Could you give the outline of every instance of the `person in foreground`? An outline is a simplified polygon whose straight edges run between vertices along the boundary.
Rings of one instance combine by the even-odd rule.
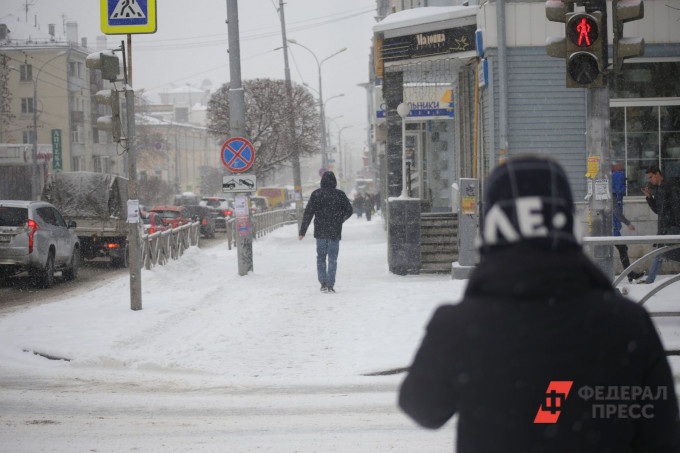
[[[603,273],[583,253],[576,234],[572,194],[565,173],[555,161],[532,157],[511,159],[495,169],[489,177],[484,196],[484,218],[481,225],[481,262],[471,275],[462,301],[456,305],[439,306],[429,323],[425,337],[400,388],[399,405],[415,421],[426,428],[439,428],[458,413],[457,453],[510,452],[616,452],[680,452],[680,424],[673,378],[661,341],[646,310],[617,293]]]
[[[337,182],[333,172],[327,171],[322,175],[320,187],[312,193],[305,209],[299,233],[299,240],[303,239],[312,220],[314,217],[314,236],[317,242],[317,276],[323,292],[335,292],[334,288],[338,256],[342,230],[342,224],[351,217],[353,210],[349,200],[344,192],[336,188]]]

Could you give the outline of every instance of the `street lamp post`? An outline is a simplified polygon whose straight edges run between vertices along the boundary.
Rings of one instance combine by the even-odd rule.
[[[66,51],[62,51],[46,61],[41,65],[32,81],[33,81],[33,132],[32,141],[33,147],[32,151],[31,176],[31,194],[32,200],[38,200],[40,194],[38,192],[38,175],[37,160],[38,156],[37,149],[38,145],[37,132],[37,112],[38,108],[37,99],[37,83],[40,73],[47,64],[66,53]]]
[[[321,68],[323,63],[338,54],[347,50],[347,48],[342,48],[329,56],[321,60],[318,59],[316,55],[312,50],[292,39],[288,39],[289,43],[297,45],[305,49],[312,54],[317,64],[318,70],[319,95],[320,113],[321,140],[322,168],[328,168],[328,158],[325,137],[326,137],[325,122],[325,114],[323,102],[322,81],[322,73]]]

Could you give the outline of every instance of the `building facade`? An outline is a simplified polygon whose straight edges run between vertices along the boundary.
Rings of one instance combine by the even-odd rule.
[[[40,190],[47,172],[84,170],[125,175],[127,167],[122,151],[111,139],[110,134],[97,129],[96,117],[107,113],[106,108],[95,103],[95,95],[100,89],[109,88],[107,81],[102,81],[100,72],[86,68],[85,59],[93,50],[88,47],[86,39],[78,40],[77,23],[66,23],[66,37],[56,37],[54,25],[50,25],[48,34],[26,24],[10,14],[0,24],[0,88],[2,92],[2,107],[0,111],[0,144],[12,146],[0,147],[0,180],[12,180],[1,185],[4,197],[26,197],[30,192],[25,190],[26,183],[15,177],[26,172],[25,167],[34,165],[32,157],[21,163],[12,160],[9,149],[16,149],[16,145],[27,145],[32,155],[33,144],[37,142]]]
[[[371,108],[375,114],[372,121],[372,145],[379,163],[383,193],[392,197],[400,196],[402,186],[402,152],[407,156],[411,196],[421,199],[421,212],[457,211],[456,198],[453,186],[460,178],[478,178],[482,188],[486,176],[497,163],[508,157],[528,153],[553,157],[566,169],[576,200],[583,200],[588,192],[588,137],[586,133],[587,103],[586,89],[566,87],[566,60],[549,57],[546,52],[546,38],[565,36],[564,24],[547,21],[544,1],[486,1],[412,2],[398,1],[377,2],[379,23],[374,27],[374,66],[371,70],[375,93]],[[640,36],[646,41],[644,56],[625,60],[622,73],[608,77],[610,122],[611,162],[624,165],[628,180],[627,215],[643,224],[639,234],[653,234],[654,217],[645,206],[640,189],[646,184],[645,168],[656,163],[668,177],[680,177],[680,82],[677,76],[680,63],[680,3],[646,1],[644,19],[625,24],[624,36]],[[408,103],[412,110],[405,119],[405,151],[402,147],[402,120],[395,108],[402,102]],[[587,207],[579,206],[581,221],[587,224]],[[613,41],[610,29],[609,44]]]

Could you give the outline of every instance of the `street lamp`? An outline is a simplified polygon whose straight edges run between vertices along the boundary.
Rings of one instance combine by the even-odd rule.
[[[318,70],[319,88],[320,118],[322,154],[322,168],[328,168],[328,158],[325,138],[326,134],[325,127],[325,116],[322,91],[322,74],[321,67],[324,62],[342,52],[346,51],[348,48],[342,48],[329,56],[321,60],[318,59],[316,55],[312,50],[292,39],[287,39],[289,43],[297,45],[305,49],[312,54],[317,64]]]
[[[399,115],[402,119],[402,187],[401,198],[408,198],[407,190],[406,177],[406,144],[405,121],[410,112],[410,106],[406,103],[401,102],[397,107],[397,111]]]
[[[61,51],[54,56],[43,63],[38,70],[33,81],[33,135],[32,140],[33,144],[32,157],[31,181],[32,188],[31,192],[32,200],[38,200],[39,196],[38,191],[38,176],[37,159],[38,155],[37,150],[38,143],[37,134],[37,112],[38,108],[37,101],[37,82],[40,74],[44,67],[50,62],[66,53],[66,51]]]

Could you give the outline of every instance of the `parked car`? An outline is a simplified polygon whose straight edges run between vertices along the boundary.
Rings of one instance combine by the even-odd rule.
[[[185,215],[195,221],[200,221],[200,234],[211,239],[215,237],[215,216],[212,210],[204,206],[184,206],[185,210]]]
[[[213,211],[215,218],[215,228],[221,230],[226,230],[226,224],[229,219],[234,217],[232,200],[222,197],[203,197],[200,202],[200,205],[207,207]]]
[[[249,196],[250,201],[251,211],[254,213],[259,213],[268,211],[270,208],[269,202],[267,197],[259,196]]]
[[[140,217],[141,217],[144,231],[145,234],[153,234],[159,231],[166,231],[169,227],[163,223],[162,218],[159,213],[151,211],[142,211]]]
[[[75,232],[76,223],[72,221],[67,225],[59,211],[50,203],[38,201],[0,201],[0,278],[26,271],[33,277],[37,286],[47,288],[53,285],[55,271],[61,270],[63,278],[70,280],[77,278],[80,261],[80,242]]]
[[[161,217],[164,224],[172,228],[175,228],[191,222],[191,219],[186,215],[185,211],[185,207],[181,206],[156,206],[150,211],[157,213]]]

